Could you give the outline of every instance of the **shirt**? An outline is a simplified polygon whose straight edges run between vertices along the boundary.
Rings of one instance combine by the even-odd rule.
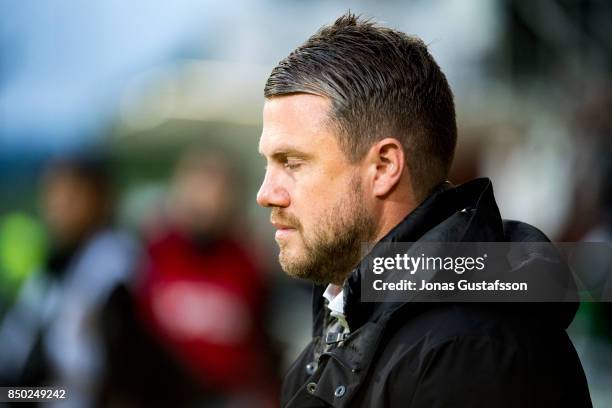
[[[329,284],[322,296],[327,300],[326,305],[330,312],[330,323],[325,334],[334,332],[343,333],[349,333],[349,328],[344,313],[344,295],[342,287],[334,284]]]

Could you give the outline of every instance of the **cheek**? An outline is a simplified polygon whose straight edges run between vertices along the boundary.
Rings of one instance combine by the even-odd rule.
[[[334,183],[334,180],[324,179],[318,184],[313,184],[305,185],[299,192],[292,201],[292,213],[297,216],[302,226],[306,239],[312,235],[313,230],[324,228],[336,216],[338,211],[346,209],[339,208],[339,204],[346,199],[346,186],[341,183]]]
[[[300,218],[301,221],[311,218],[313,214],[317,212],[319,207],[321,207],[325,200],[325,198],[323,186],[324,182],[317,182],[317,180],[306,180],[302,183],[301,180],[297,180],[294,184],[292,188],[288,190],[291,200],[291,212]]]

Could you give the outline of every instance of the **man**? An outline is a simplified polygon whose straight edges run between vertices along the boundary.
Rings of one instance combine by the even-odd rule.
[[[130,280],[138,250],[137,245],[129,235],[114,226],[114,190],[111,176],[106,161],[93,155],[78,155],[54,160],[46,167],[41,184],[41,209],[47,226],[50,250],[43,269],[33,273],[23,285],[16,302],[0,324],[0,377],[4,383],[23,386],[46,386],[57,384],[66,387],[70,398],[59,405],[82,407],[95,406],[101,389],[101,384],[108,368],[105,352],[102,310],[112,291]]]
[[[175,358],[179,365],[200,388],[196,400],[187,399],[180,401],[183,405],[268,407],[277,405],[277,385],[270,351],[263,325],[267,283],[264,275],[247,250],[244,240],[238,241],[233,223],[235,209],[230,205],[240,193],[235,188],[237,178],[230,157],[221,152],[191,147],[180,157],[175,170],[166,211],[147,237],[146,256],[136,293],[140,314],[156,341]],[[174,398],[185,398],[189,395],[178,395]]]
[[[527,224],[502,221],[488,179],[479,179],[455,188],[446,181],[457,139],[453,97],[445,77],[421,40],[348,14],[322,29],[278,64],[266,83],[260,152],[267,161],[265,178],[256,198],[260,205],[271,208],[271,221],[275,226],[281,266],[289,275],[315,282],[313,339],[287,373],[282,390],[283,407],[347,406],[356,407],[442,407],[591,406],[584,374],[576,352],[564,330],[574,317],[576,303],[546,307],[493,306],[489,304],[362,302],[360,283],[366,271],[360,243],[414,242],[426,235],[430,241],[546,241],[542,233]]]

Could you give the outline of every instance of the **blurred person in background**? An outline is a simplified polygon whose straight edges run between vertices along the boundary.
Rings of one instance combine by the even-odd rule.
[[[235,210],[240,186],[229,159],[222,153],[190,148],[180,159],[176,167],[166,211],[156,225],[149,225],[143,274],[139,278],[136,297],[145,325],[164,349],[170,353],[201,387],[203,393],[198,402],[208,406],[256,407],[276,405],[277,384],[263,325],[266,296],[266,279],[249,254],[249,234],[237,225]]]
[[[100,312],[114,288],[129,280],[136,255],[136,246],[128,236],[113,227],[114,195],[110,176],[104,160],[84,155],[51,161],[42,177],[41,200],[42,214],[48,230],[49,254],[41,271],[32,275],[24,284],[15,303],[6,315],[0,327],[0,368],[3,385],[34,386],[64,386],[70,398],[61,406],[85,407],[94,405],[105,368],[106,355],[100,327]]]

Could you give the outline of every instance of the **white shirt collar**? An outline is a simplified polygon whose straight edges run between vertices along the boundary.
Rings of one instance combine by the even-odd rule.
[[[342,287],[334,284],[329,284],[322,296],[328,301],[327,307],[335,314],[344,315],[344,300],[343,291]]]

